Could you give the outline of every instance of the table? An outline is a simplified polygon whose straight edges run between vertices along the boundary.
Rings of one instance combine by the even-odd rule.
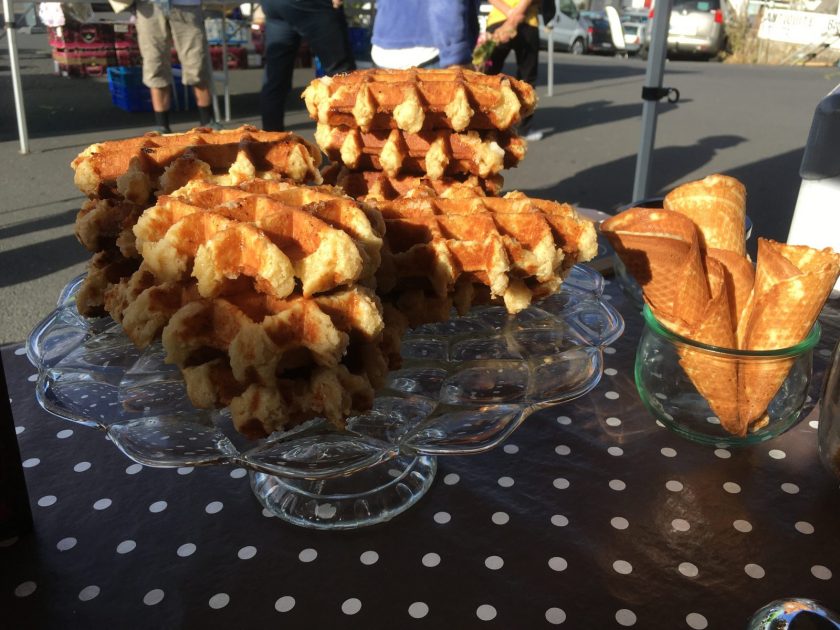
[[[382,526],[343,533],[303,530],[264,515],[251,492],[244,468],[151,469],[130,462],[97,431],[55,419],[37,408],[33,396],[33,371],[19,347],[5,347],[3,357],[35,521],[33,535],[0,542],[0,608],[9,627],[70,628],[189,628],[193,627],[374,628],[542,628],[559,624],[572,628],[743,628],[754,611],[771,600],[787,596],[811,597],[840,610],[840,488],[817,461],[814,412],[783,436],[760,445],[733,451],[696,445],[659,426],[645,412],[634,390],[631,367],[643,320],[612,281],[606,293],[626,318],[627,331],[607,353],[603,380],[586,398],[532,415],[501,448],[482,455],[440,458],[437,480],[415,507]],[[840,335],[840,298],[823,311],[824,335],[815,352],[811,408],[816,400],[830,353]]]

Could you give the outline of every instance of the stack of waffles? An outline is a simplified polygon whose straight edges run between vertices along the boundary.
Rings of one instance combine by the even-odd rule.
[[[536,97],[530,85],[504,75],[490,76],[464,69],[426,70],[413,68],[406,70],[368,70],[317,79],[302,94],[310,115],[317,123],[316,142],[334,164],[327,171],[327,180],[341,186],[355,197],[393,199],[412,189],[423,187],[445,196],[497,194],[501,188],[501,170],[516,166],[525,156],[526,142],[515,133],[514,126],[535,109]]]

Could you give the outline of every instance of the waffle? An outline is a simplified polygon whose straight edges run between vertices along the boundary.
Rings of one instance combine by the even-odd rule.
[[[496,175],[503,169],[515,167],[525,156],[526,142],[510,132],[487,131],[480,135],[477,131],[456,132],[439,129],[410,133],[398,129],[362,131],[355,128],[318,124],[315,135],[316,141],[330,160],[339,161],[352,170],[373,170],[382,171],[392,177],[402,174],[424,175],[433,180],[452,175],[474,175],[484,178]]]
[[[326,183],[340,187],[350,196],[364,201],[391,200],[406,196],[438,196],[446,198],[458,198],[499,195],[504,180],[498,175],[484,179],[473,176],[458,178],[445,177],[440,179],[408,175],[390,176],[380,171],[350,171],[341,164],[335,163],[322,169],[322,175]]]
[[[397,287],[430,289],[439,298],[452,293],[457,282],[463,278],[489,288],[491,296],[503,298],[508,311],[517,312],[526,307],[533,297],[553,292],[558,288],[564,275],[573,264],[591,259],[597,251],[596,233],[591,222],[579,218],[571,206],[528,198],[520,193],[512,193],[503,198],[446,199],[434,198],[409,198],[375,203],[386,221],[386,246],[383,252],[383,264],[377,277],[377,285],[383,295]]]
[[[235,130],[220,131],[198,128],[185,133],[161,135],[153,133],[134,138],[93,144],[72,161],[76,187],[89,196],[112,196],[116,193],[123,198],[140,204],[148,202],[152,193],[161,189],[168,192],[195,178],[218,179],[218,183],[232,183],[262,176],[287,177],[296,181],[320,183],[320,154],[316,148],[295,134],[284,132],[263,132],[249,125]]]
[[[334,126],[342,125],[367,131],[371,129],[400,129],[414,134],[424,129],[452,129],[456,131],[487,129],[507,130],[534,111],[536,96],[532,87],[526,83],[503,75],[491,76],[464,69],[426,70],[413,68],[408,70],[373,69],[316,79],[304,90],[303,97],[311,117],[318,122]]]
[[[184,279],[191,273],[198,281],[198,292],[205,297],[217,297],[236,285],[236,278],[250,278],[255,282],[257,290],[279,298],[290,295],[298,279],[306,296],[372,277],[378,262],[371,252],[372,242],[354,239],[362,222],[368,234],[375,234],[366,216],[350,199],[335,198],[301,206],[289,205],[270,195],[249,194],[239,189],[222,190],[208,189],[192,194],[188,189],[185,197],[166,195],[159,198],[157,205],[145,211],[134,228],[138,248],[151,271],[162,280],[175,281]],[[290,190],[289,196],[300,194]],[[351,217],[349,209],[357,211]]]

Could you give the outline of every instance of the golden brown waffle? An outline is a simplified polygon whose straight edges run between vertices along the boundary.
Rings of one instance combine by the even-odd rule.
[[[398,129],[363,131],[351,127],[319,124],[315,133],[316,142],[330,159],[341,163],[351,170],[373,170],[382,171],[392,177],[402,174],[424,175],[433,180],[452,175],[474,175],[484,178],[496,175],[505,168],[515,167],[525,157],[526,141],[509,132],[486,131],[480,134],[476,131],[455,132],[444,129],[427,130],[412,134]]]
[[[316,121],[334,126],[343,125],[364,130],[397,128],[412,133],[425,129],[452,129],[456,131],[486,129],[506,130],[534,111],[536,96],[532,87],[526,83],[504,75],[491,76],[460,68],[429,70],[412,68],[407,70],[372,69],[317,79],[304,90],[303,97],[311,117]]]
[[[390,176],[380,171],[351,171],[338,162],[321,169],[325,183],[338,186],[350,196],[364,201],[391,200],[406,196],[438,196],[446,198],[457,198],[498,195],[503,184],[503,179],[499,174],[485,179],[472,176],[453,178],[431,179],[426,177],[407,175]]]
[[[509,311],[516,312],[527,306],[533,297],[552,292],[558,288],[565,274],[573,264],[591,259],[597,251],[596,233],[591,222],[580,218],[571,206],[528,198],[520,193],[513,193],[503,198],[446,199],[422,197],[375,203],[386,221],[386,246],[383,252],[383,264],[377,277],[380,293],[385,294],[397,287],[430,289],[440,298],[452,293],[457,281],[464,279],[486,286],[493,297],[502,297]]]
[[[95,317],[104,315],[105,292],[122,278],[132,275],[141,262],[136,259],[127,259],[115,250],[107,250],[95,253],[87,267],[87,275],[85,280],[76,296],[76,304],[78,312],[82,315],[88,317]]]
[[[192,179],[219,179],[218,183],[234,183],[262,176],[285,177],[302,182],[320,182],[319,166],[321,159],[318,149],[293,133],[283,132],[265,132],[251,126],[244,126],[234,130],[215,131],[201,127],[184,133],[162,135],[152,133],[136,138],[98,143],[90,146],[72,161],[76,186],[88,196],[113,196],[115,191],[121,197],[136,203],[146,203],[155,190],[171,191]]]

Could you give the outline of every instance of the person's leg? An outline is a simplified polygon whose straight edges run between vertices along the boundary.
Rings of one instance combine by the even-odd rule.
[[[149,2],[137,2],[136,23],[138,39],[143,65],[143,83],[151,89],[152,103],[158,130],[166,133],[170,132],[168,114],[171,103],[171,93],[170,88],[172,79],[170,52],[171,48],[169,31],[167,25],[166,18],[158,7]]]
[[[265,49],[264,54],[265,66],[261,98],[262,126],[267,131],[285,131],[284,118],[286,98],[291,91],[294,62],[300,42],[300,37],[284,18],[283,10],[286,4],[285,0],[267,0],[262,5],[266,17],[265,28]]]
[[[523,24],[518,28],[516,37],[511,41],[517,61],[517,78],[525,81],[536,88],[539,52],[539,32],[537,27]],[[534,141],[542,138],[542,133],[531,131],[533,114],[520,121],[519,133],[527,139]]]
[[[496,75],[501,73],[504,65],[505,60],[512,48],[512,40],[507,42],[497,44],[492,53],[490,59],[489,67],[484,71],[490,75]],[[497,23],[487,28],[488,33],[492,33],[502,26],[502,23]]]
[[[170,13],[170,26],[175,46],[182,68],[182,81],[184,85],[192,86],[195,94],[201,126],[219,127],[214,120],[209,84],[212,79],[207,68],[207,42],[204,27],[204,17],[200,6],[173,6]]]
[[[296,31],[309,42],[313,52],[319,59],[326,75],[330,75],[355,70],[356,66],[350,43],[348,27],[343,9],[334,8],[331,0],[309,0],[305,3],[298,3],[284,11],[286,18]]]

